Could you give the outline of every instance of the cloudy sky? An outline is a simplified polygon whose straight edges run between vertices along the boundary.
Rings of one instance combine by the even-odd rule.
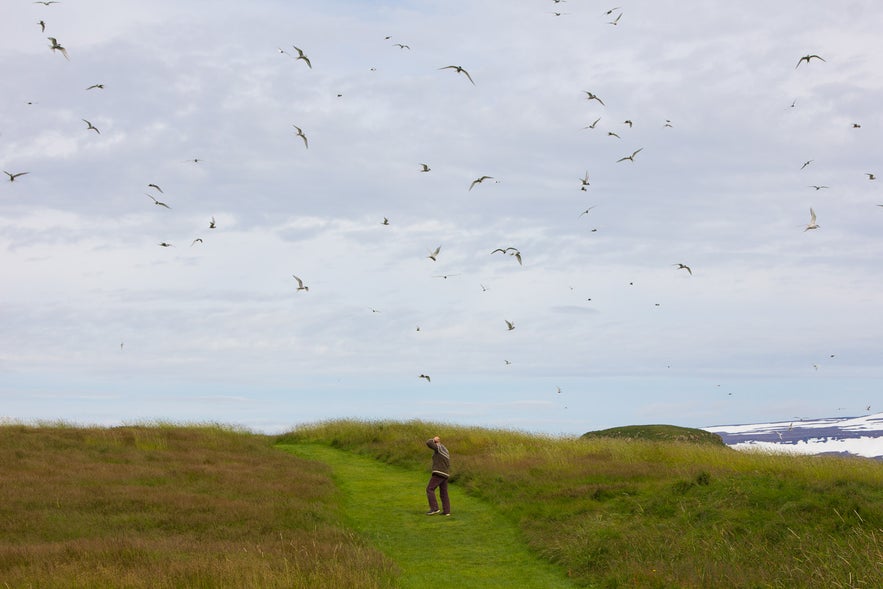
[[[58,420],[89,425],[152,420],[230,423],[269,433],[332,417],[419,419],[566,434],[639,422],[700,426],[862,414],[878,399],[883,367],[883,207],[883,154],[883,75],[879,63],[883,8],[879,2],[716,2],[553,0],[138,2],[9,0],[0,27],[0,167],[11,175],[0,176],[0,417],[15,421]],[[813,208],[819,228],[806,231]],[[66,49],[51,51],[49,36]]]

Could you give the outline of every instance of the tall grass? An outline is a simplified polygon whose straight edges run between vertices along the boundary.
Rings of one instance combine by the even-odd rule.
[[[0,581],[7,587],[299,587],[393,587],[396,566],[374,548],[367,546],[341,524],[339,497],[326,468],[273,449],[270,438],[213,425],[180,427],[164,424],[108,428],[82,428],[44,424],[39,427],[8,425],[0,427]]]
[[[743,453],[709,445],[617,439],[563,439],[516,432],[425,423],[338,421],[300,428],[276,439],[218,426],[143,425],[114,428],[80,428],[57,424],[0,426],[0,581],[10,587],[392,587],[397,582],[397,565],[345,528],[340,496],[326,467],[273,449],[273,441],[320,442],[423,472],[428,466],[423,440],[438,433],[453,452],[453,484],[490,503],[519,527],[532,548],[588,587],[883,587],[883,465],[872,460]]]
[[[452,452],[453,483],[493,503],[520,526],[532,547],[590,587],[820,587],[883,587],[883,464],[865,459],[738,452],[718,445],[617,439],[563,439],[502,430],[479,429],[421,422],[334,421],[300,428],[281,438],[290,441],[320,441],[406,467],[426,469],[422,441],[438,433]]]

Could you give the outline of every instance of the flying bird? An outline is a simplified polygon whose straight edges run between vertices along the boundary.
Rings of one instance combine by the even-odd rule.
[[[874,180],[876,179],[876,175],[873,173],[867,173],[864,175],[867,175],[869,180]]]
[[[817,191],[821,189],[826,189],[830,187],[823,185],[811,185],[810,187],[814,188]]]
[[[438,70],[449,69],[454,69],[457,73],[461,73],[465,75],[473,85],[475,85],[473,80],[470,75],[465,69],[460,66],[453,65],[445,66]]]
[[[629,126],[631,128],[633,127],[633,123],[632,121],[627,119],[628,120],[625,120],[623,124],[625,124]]]
[[[482,176],[476,179],[470,184],[469,189],[470,190],[477,184],[482,183],[484,180],[489,179],[493,179],[493,177],[485,175]]]
[[[437,257],[440,251],[440,246],[439,246],[433,251],[431,251],[427,258],[433,260],[433,261],[437,261]]]
[[[292,275],[295,280],[296,280],[298,284],[297,291],[301,291],[302,290],[306,292],[309,291],[309,287],[304,285],[302,279],[295,275]]]
[[[809,160],[805,162],[804,162],[800,169],[802,170],[803,169],[813,162],[815,160]]]
[[[87,124],[87,130],[93,130],[98,134],[100,134],[100,130],[94,126],[91,122],[85,119],[80,119]]]
[[[508,330],[510,331],[515,329],[515,327],[514,322],[512,322],[508,320],[504,320],[507,325]]]
[[[613,21],[609,21],[608,24],[613,25],[618,25],[618,23],[621,18],[623,13],[619,13]]]
[[[424,379],[428,382],[431,382],[430,376],[425,374],[421,374],[417,377],[423,379]]]
[[[612,136],[617,138],[621,138],[619,135],[614,132],[610,131],[608,131],[608,136]]]
[[[395,46],[397,46],[401,49],[406,49],[410,50],[411,49],[408,45],[399,43],[396,43]]]
[[[163,193],[163,190],[157,185],[153,183],[149,184],[148,185],[149,188],[153,188],[161,193]]]
[[[56,0],[39,0],[32,3],[38,4],[41,4],[45,6],[48,6],[55,3],[60,3]]]
[[[309,59],[299,47],[293,46],[296,51],[298,52],[298,56],[295,60],[303,60],[307,64],[310,69],[312,69],[311,63]]]
[[[522,265],[522,260],[520,252],[517,248],[511,247],[504,248],[498,248],[489,253],[493,254],[497,252],[505,253],[504,254],[508,253],[510,255],[515,257],[520,265]]]
[[[11,173],[4,170],[4,173],[9,177],[9,181],[12,182],[17,178],[24,175],[29,174],[29,172],[25,172]]]
[[[818,55],[814,54],[806,55],[800,58],[797,63],[795,70],[804,60],[808,65],[811,59],[815,58],[820,60],[824,62],[826,60]]]
[[[170,243],[166,242],[160,242],[158,245],[165,248],[169,247],[173,247],[174,246]]]
[[[42,20],[41,20],[37,23],[40,27],[41,25],[41,32],[45,32],[45,22]]]
[[[151,195],[147,193],[144,194],[153,200],[155,205],[161,206],[170,209],[170,208],[166,203],[159,201],[154,197]]]
[[[588,172],[586,170],[584,177],[580,179],[581,185],[583,189],[587,186],[590,185]]]
[[[640,148],[636,150],[631,154],[631,155],[620,158],[617,162],[621,162],[627,160],[634,162],[634,157],[644,148]]]
[[[297,136],[301,137],[303,139],[305,146],[305,148],[308,148],[308,140],[301,128],[296,125],[292,125],[297,131]]]
[[[66,49],[58,43],[57,39],[53,37],[47,37],[50,42],[50,48],[53,52],[56,51],[60,51],[65,58],[69,61],[69,56]]]
[[[428,165],[424,163],[419,163],[421,164],[417,164],[423,168],[419,171],[422,172],[429,172],[431,169]]]
[[[383,225],[389,225],[389,221],[387,217],[384,217],[382,222],[380,223]]]
[[[450,277],[460,276],[458,275],[460,274],[447,274],[443,275],[435,275],[434,277],[446,279]]]
[[[212,215],[209,225],[210,230],[211,229],[215,229],[216,228],[216,224],[215,219]]]
[[[191,244],[191,247],[197,243],[203,243],[203,239],[201,238],[197,238],[193,240]]]
[[[804,231],[820,228],[816,221],[816,214],[812,208],[810,208],[811,218]]]
[[[597,118],[594,122],[589,125],[585,126],[583,129],[594,129],[597,124],[601,119],[602,118]]]
[[[679,268],[677,269],[686,269],[689,274],[692,275],[692,271],[691,271],[690,267],[682,263],[676,263],[678,264],[673,264]]]
[[[587,100],[592,101],[590,100],[595,100],[599,102],[601,104],[606,106],[602,100],[596,95],[591,92],[587,91],[583,91],[587,96]]]
[[[97,89],[104,89],[104,84],[94,84],[86,88],[86,90]]]

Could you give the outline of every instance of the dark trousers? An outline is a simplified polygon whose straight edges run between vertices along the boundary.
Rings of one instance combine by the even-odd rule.
[[[440,497],[442,502],[443,513],[447,514],[451,512],[450,507],[450,502],[448,492],[448,482],[447,478],[433,473],[426,488],[427,497],[431,511],[438,511],[438,506],[435,491],[438,487]]]

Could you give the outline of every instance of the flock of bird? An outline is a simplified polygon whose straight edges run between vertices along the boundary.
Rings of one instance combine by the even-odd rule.
[[[301,71],[308,74],[314,67],[310,57],[302,47],[291,44],[290,49],[278,47],[278,53],[299,63],[298,68],[306,68]],[[149,182],[146,186],[149,191],[144,193],[154,206],[169,210],[174,207],[166,201],[160,180]],[[514,258],[520,268],[525,263],[522,253],[518,247],[508,245],[489,250],[490,255],[500,254]],[[638,169],[641,159],[637,157],[644,151],[644,147],[636,147],[617,159],[610,158],[613,164],[627,163],[626,167],[633,165]],[[476,81],[467,69],[461,65],[442,65],[436,69],[441,72],[450,71],[476,87]],[[616,27],[623,26],[623,12],[621,6],[605,10],[602,16],[607,19],[606,24]],[[69,62],[72,58],[68,50],[56,37],[47,36],[48,47],[51,52],[59,55]],[[821,64],[827,64],[827,60],[818,54],[808,54],[799,58],[795,67],[817,67]],[[592,108],[607,109],[609,105],[593,90],[581,90],[584,99]],[[484,174],[473,178],[465,187],[467,191],[472,191],[484,183],[501,182],[498,178]],[[294,130],[293,137],[303,144],[305,151],[310,149],[310,140],[300,124],[290,123]],[[577,177],[579,191],[590,192],[591,186],[589,170]],[[295,293],[308,293],[310,288],[300,276],[292,274],[296,285],[293,289]],[[814,207],[809,207],[810,218],[803,231],[820,229]],[[9,182],[19,182],[29,171],[4,171]],[[595,112],[591,123],[582,128],[586,131],[594,131],[605,115]],[[82,118],[85,132],[101,135],[101,130],[88,119]],[[693,269],[686,263],[676,262],[672,264],[675,271],[683,270],[687,276],[693,277]],[[426,259],[437,263],[443,247],[439,245],[429,251]],[[417,173],[427,174],[433,171],[428,162],[415,163]],[[616,127],[624,134],[635,125],[631,117],[620,122],[627,127]],[[390,45],[404,52],[411,52],[411,44],[396,42]],[[217,226],[214,216],[206,214],[206,228],[215,230]],[[105,83],[94,83],[84,89],[88,91],[101,91],[105,89]],[[37,23],[42,34],[51,29],[46,19],[40,19]],[[503,319],[506,332],[516,330],[515,320]],[[587,215],[594,209],[594,205],[586,208],[577,215],[578,220]],[[659,123],[662,128],[673,128],[674,124],[669,118]],[[193,237],[190,247],[205,243],[202,237]],[[173,243],[162,239],[157,245],[164,248],[174,247]],[[60,2],[56,0],[34,2],[48,7]],[[611,128],[606,135],[621,140],[621,135]],[[816,191],[828,189],[827,185],[815,184],[809,186]],[[433,275],[438,278],[446,279],[459,275],[455,273]],[[803,163],[799,170],[807,169],[815,161],[811,159]],[[431,376],[422,372],[417,377],[430,383]],[[203,161],[199,158],[189,158],[183,162],[198,164]],[[383,217],[380,225],[390,226],[390,217]],[[875,172],[864,173],[870,181],[876,180]],[[556,17],[569,15],[564,12],[552,12]],[[567,0],[552,0],[556,5]],[[853,123],[853,128],[860,128],[860,123]],[[511,365],[511,360],[505,359],[505,365]],[[561,388],[556,386],[556,392],[561,394]],[[488,288],[481,284],[482,293]],[[383,41],[392,41],[388,35]],[[322,66],[317,59],[317,69]],[[796,101],[790,106],[795,107]],[[379,312],[372,308],[372,312]]]

